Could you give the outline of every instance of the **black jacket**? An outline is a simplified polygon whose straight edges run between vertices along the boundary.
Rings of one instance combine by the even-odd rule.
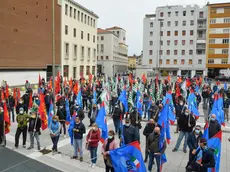
[[[221,130],[221,126],[217,120],[213,121],[210,121],[209,126],[209,138],[211,138]]]
[[[204,98],[208,98],[209,96],[208,91],[202,91],[202,97]]]
[[[194,118],[191,114],[187,115],[187,116],[183,113],[180,118],[179,117],[178,124],[179,130],[185,132],[190,132],[188,133],[192,132],[193,128],[196,124],[196,122]],[[190,126],[188,125],[189,123],[189,117],[190,119]]]
[[[153,131],[155,127],[155,124],[153,124],[147,123],[144,129],[143,134],[144,136],[145,134],[147,140],[148,137]]]
[[[29,103],[29,94],[24,94],[22,98],[25,105],[28,107]]]
[[[12,108],[15,106],[15,101],[14,97],[10,95],[8,100],[9,102],[9,107]]]
[[[176,117],[178,117],[178,119],[181,115],[184,109],[184,105],[182,105],[176,104],[175,109],[176,113]]]
[[[112,116],[114,120],[119,119],[120,119],[120,115],[122,114],[122,110],[118,107],[115,107],[113,112],[113,116]]]
[[[140,137],[139,132],[137,128],[131,125],[129,126],[130,127],[124,126],[123,130],[124,142],[126,144],[128,144],[135,141],[139,141]]]
[[[79,131],[80,132],[73,131],[74,133],[74,139],[82,139],[83,138],[83,134],[86,132],[85,125],[81,122],[78,124],[75,123],[74,125],[74,129],[78,129]]]
[[[190,133],[187,140],[187,143],[190,150],[193,150],[198,148],[198,143],[200,139],[202,136],[202,132],[200,132],[200,133],[197,138],[194,131]]]
[[[35,128],[36,132],[40,132],[41,124],[41,120],[38,116],[37,121],[36,120],[36,118],[30,118],[29,121],[29,125],[28,132],[33,132],[33,128],[34,130]],[[36,123],[36,126],[35,124]]]
[[[161,139],[160,135],[155,135],[155,133],[151,133],[148,138],[147,141],[147,150],[148,150],[152,153],[159,153],[163,154],[165,152],[166,148],[166,141],[164,140],[163,146],[161,149],[160,144],[160,139]]]
[[[66,120],[66,112],[64,108],[60,109],[60,107],[57,112],[57,116],[59,117],[59,120]]]

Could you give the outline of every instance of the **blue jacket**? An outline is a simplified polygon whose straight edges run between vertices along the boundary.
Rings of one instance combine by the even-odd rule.
[[[86,132],[85,125],[81,122],[78,124],[75,123],[74,125],[74,129],[80,130],[78,131],[80,132],[73,131],[74,133],[74,139],[82,139],[83,138],[83,134]]]
[[[187,143],[190,150],[197,149],[198,148],[198,144],[199,140],[202,136],[202,132],[201,131],[198,137],[195,136],[195,132],[194,131],[190,133],[187,140]]]
[[[59,122],[56,122],[52,121],[50,125],[49,130],[51,134],[56,134],[54,135],[59,136],[60,135],[61,125]]]

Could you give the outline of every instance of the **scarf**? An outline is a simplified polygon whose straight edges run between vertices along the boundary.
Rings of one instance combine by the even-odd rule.
[[[109,151],[110,143],[114,140],[114,136],[112,139],[108,139],[105,149],[106,152]]]

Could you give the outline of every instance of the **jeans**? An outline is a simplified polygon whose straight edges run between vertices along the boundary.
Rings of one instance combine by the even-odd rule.
[[[18,147],[19,142],[19,138],[22,132],[23,136],[23,145],[26,145],[27,131],[27,127],[25,127],[21,129],[19,128],[18,127],[15,135],[15,147]]]
[[[179,138],[178,136],[177,142],[175,148],[178,149],[179,149],[180,144],[183,138],[184,136],[185,138],[183,148],[183,150],[186,150],[187,146],[187,140],[189,133],[190,132],[186,132],[180,131]]]
[[[203,98],[203,108],[206,109],[207,109],[208,98]]]
[[[87,98],[84,98],[83,101],[83,111],[85,108],[85,106],[87,111],[88,107]]]
[[[148,110],[147,110],[148,108],[148,104],[144,104],[143,108],[144,106],[144,116],[145,118],[147,113],[148,115]]]
[[[57,135],[59,136],[51,137],[51,138],[53,145],[52,150],[57,152],[57,146],[59,139],[60,135]]]
[[[40,142],[39,133],[37,132],[29,132],[30,134],[30,147],[32,147],[33,149],[34,145],[34,136],[36,138],[37,142],[37,147],[40,148]]]
[[[60,121],[61,125],[63,126],[64,134],[65,136],[66,134],[66,125],[65,121]],[[61,135],[62,132],[62,127],[60,133]]]
[[[78,149],[80,152],[80,157],[83,157],[82,140],[83,139],[73,139],[74,152],[74,156],[78,156]]]
[[[94,164],[96,164],[97,158],[97,147],[89,147],[91,159],[91,162]]]
[[[116,134],[117,133],[119,133],[120,123],[120,119],[116,118],[113,118],[113,120]]]
[[[148,169],[150,172],[152,169],[154,158],[156,159],[157,168],[157,172],[160,172],[160,167],[161,155],[155,155],[155,154],[150,152],[149,154],[149,158]]]
[[[229,108],[224,108],[224,115],[226,120],[229,121],[229,113],[228,115],[229,111]]]
[[[12,119],[13,122],[15,122],[15,118],[14,107],[12,107],[9,109],[9,113],[11,117]],[[12,113],[12,117],[11,115],[11,111]]]

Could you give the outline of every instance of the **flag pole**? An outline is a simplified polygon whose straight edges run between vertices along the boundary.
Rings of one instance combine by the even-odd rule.
[[[52,75],[53,95],[54,107],[53,105],[54,115],[55,113],[55,2],[56,1],[52,0]]]

